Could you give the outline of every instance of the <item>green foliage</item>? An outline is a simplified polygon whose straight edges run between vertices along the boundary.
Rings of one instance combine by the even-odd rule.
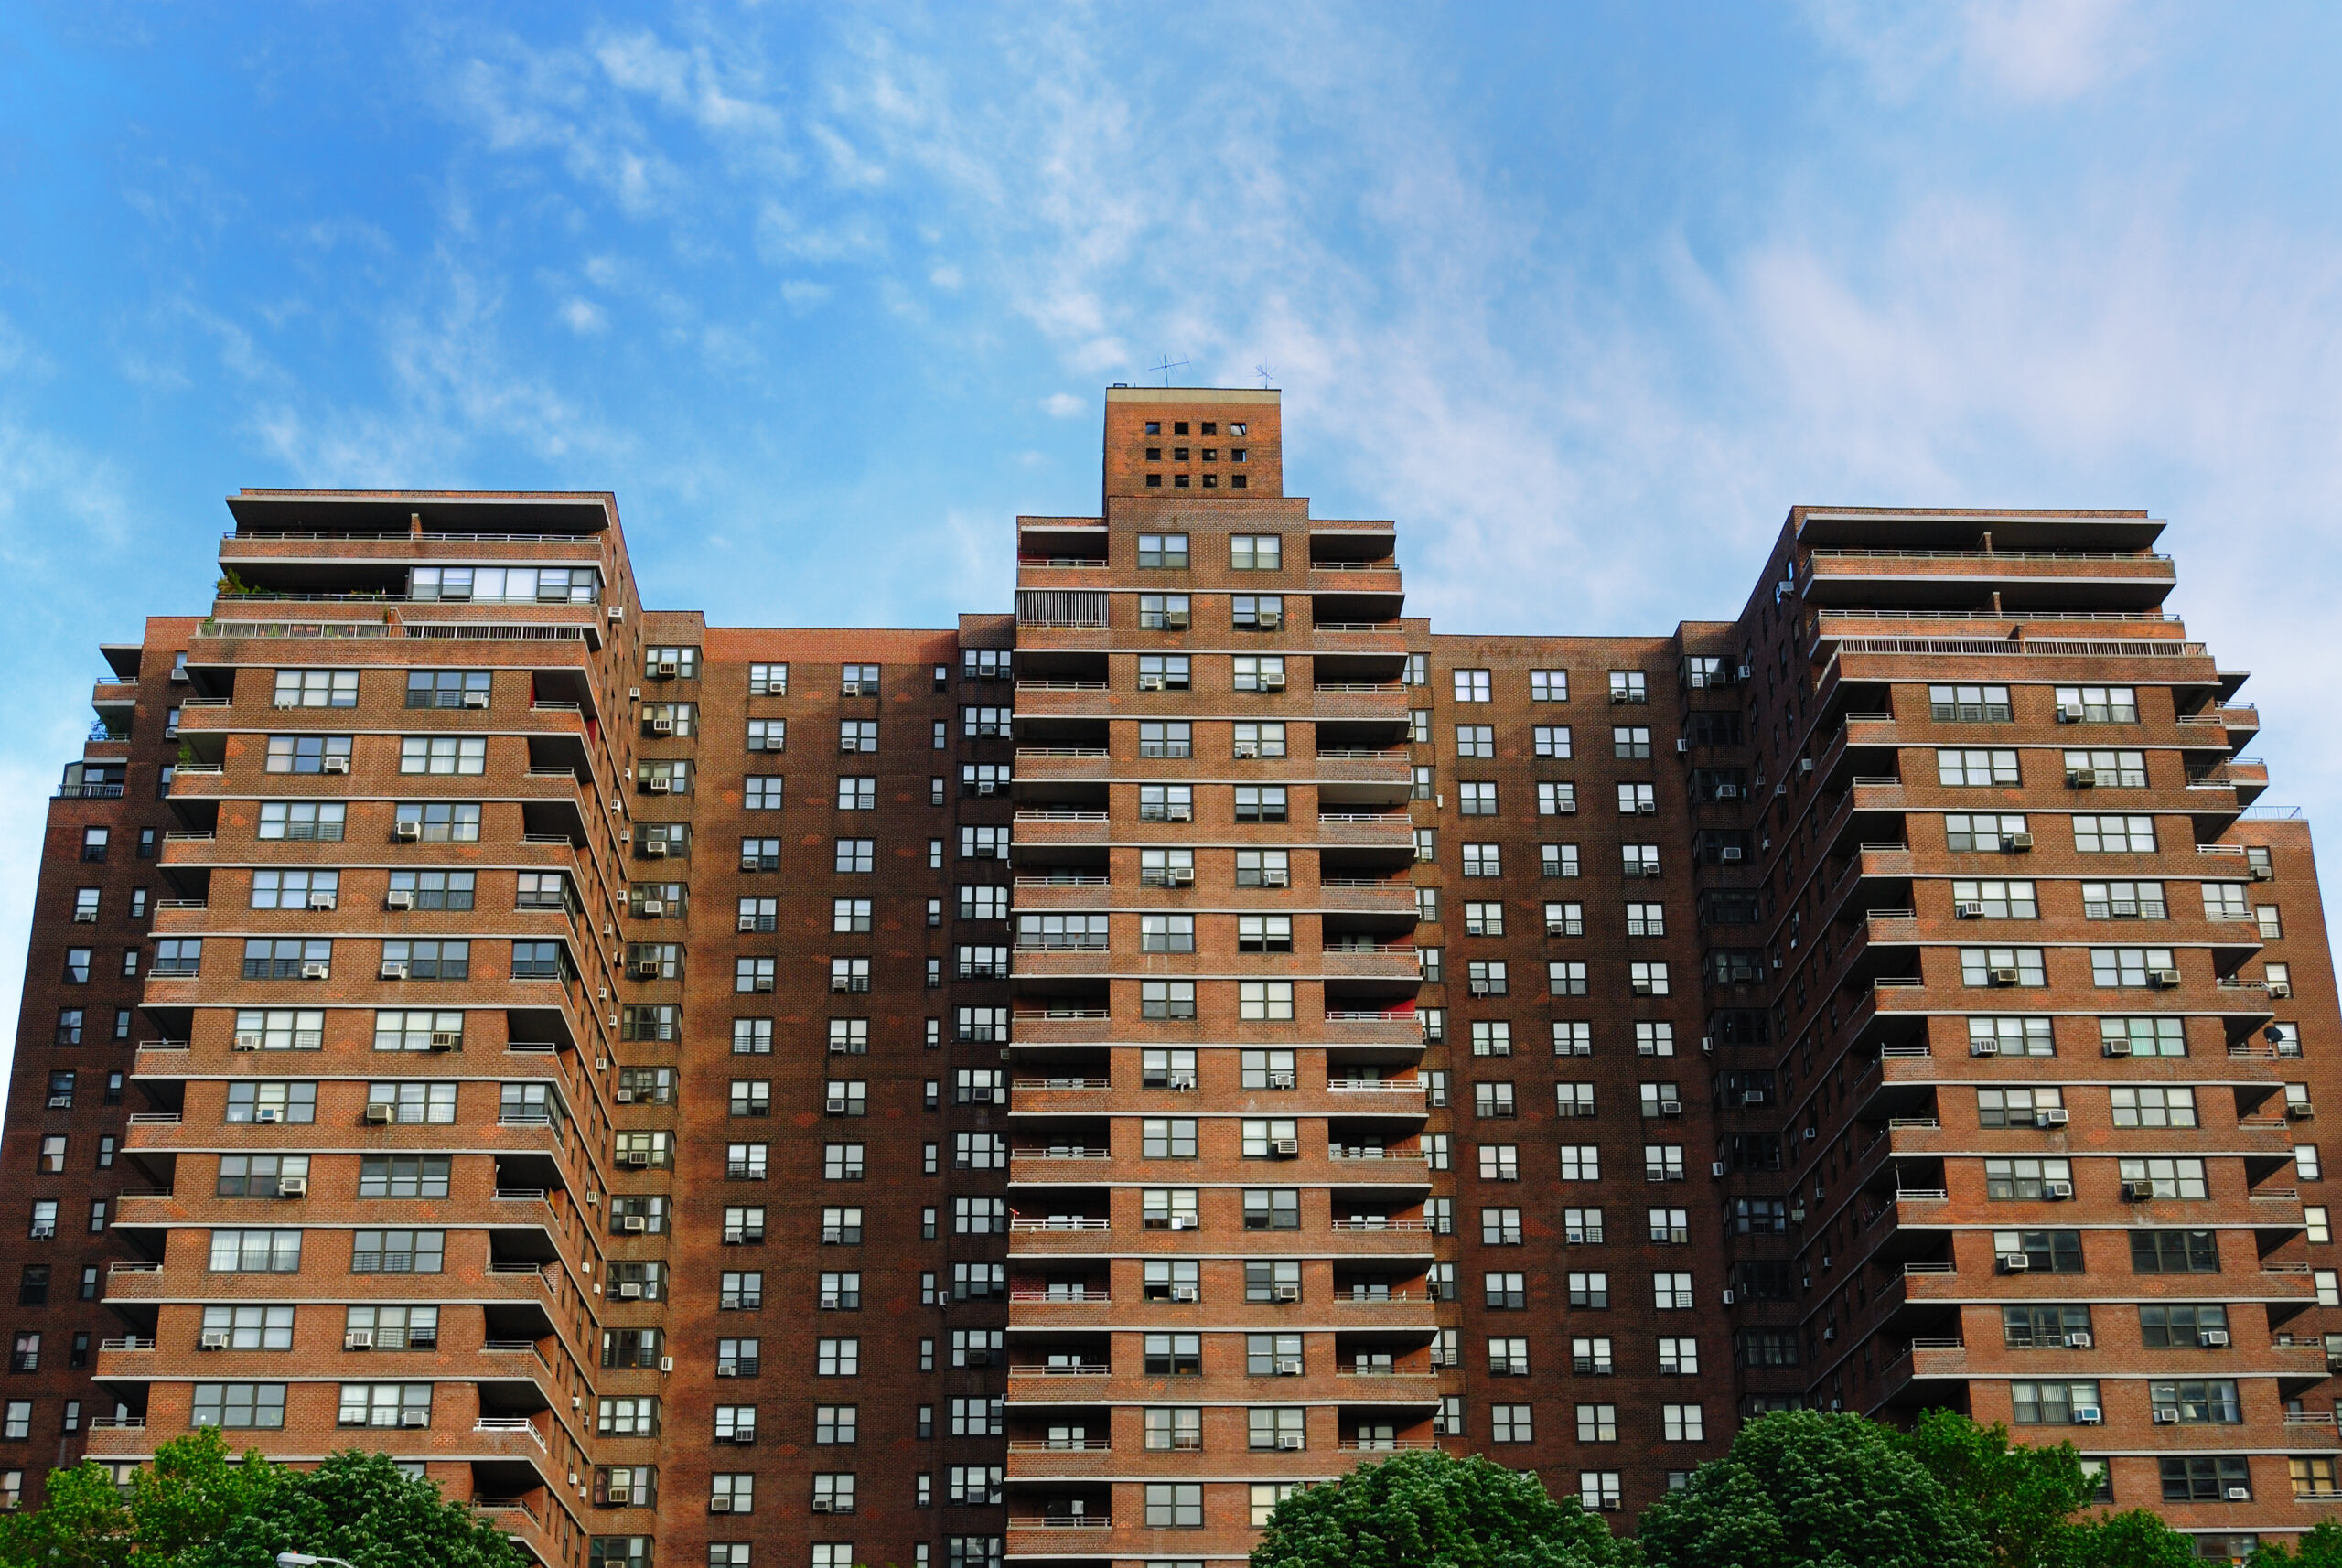
[[[2012,1444],[2005,1426],[1982,1427],[1953,1411],[1924,1412],[1904,1440],[1907,1451],[1932,1475],[1954,1501],[1973,1512],[1998,1568],[2049,1568],[2064,1561],[2069,1516],[2089,1503],[2096,1489],[2072,1445],[2036,1446]]]
[[[343,1558],[361,1568],[519,1568],[523,1561],[502,1534],[467,1507],[445,1501],[431,1483],[408,1477],[386,1456],[346,1451],[305,1472],[278,1466],[252,1452],[234,1459],[216,1429],[204,1429],[161,1445],[152,1465],[134,1472],[125,1498],[104,1468],[92,1463],[49,1474],[48,1507],[0,1518],[0,1568],[273,1568],[275,1552],[288,1551]]]
[[[2249,1560],[2246,1568],[2342,1568],[2342,1524],[2327,1519],[2302,1536],[2293,1550],[2276,1542],[2263,1543]]]
[[[250,595],[257,591],[242,580],[232,567],[222,566],[220,576],[216,585],[217,594],[220,596],[241,596]]]
[[[1603,1520],[1585,1512],[1574,1498],[1553,1499],[1534,1474],[1509,1470],[1477,1456],[1460,1460],[1441,1453],[1407,1454],[1353,1470],[1336,1482],[1297,1492],[1278,1504],[1251,1560],[1251,1568],[1624,1568],[1633,1561],[1631,1551],[1614,1541]]]
[[[2058,1554],[2042,1560],[2059,1568],[2200,1568],[2191,1538],[2170,1528],[2162,1519],[2146,1509],[2136,1509],[2065,1527],[2054,1547]]]
[[[1653,1568],[1992,1568],[1993,1556],[1973,1511],[1957,1503],[1892,1429],[1856,1415],[1790,1411],[1762,1417],[1741,1428],[1728,1457],[1699,1466],[1685,1489],[1666,1495],[1643,1516],[1638,1534],[1643,1552]]]

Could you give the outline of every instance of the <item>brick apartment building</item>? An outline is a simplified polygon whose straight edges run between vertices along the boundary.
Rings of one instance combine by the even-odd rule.
[[[2342,1031],[2305,824],[2255,813],[2254,712],[2163,605],[2175,575],[2143,513],[1794,510],[1740,618],[1638,639],[1445,636],[1405,617],[1391,524],[1320,520],[1286,490],[1275,392],[1116,388],[1107,394],[1101,516],[1018,518],[1016,606],[938,631],[729,629],[639,605],[609,495],[240,492],[209,617],[151,618],[95,692],[99,725],[51,807],[1,1161],[12,1359],[0,1382],[0,1476],[13,1497],[80,1455],[128,1466],[195,1423],[295,1461],[355,1444],[407,1460],[564,1568],[1198,1564],[1242,1557],[1278,1495],[1394,1448],[1482,1452],[1628,1519],[1760,1411],[1802,1404],[1895,1415],[1948,1404],[2091,1455],[2116,1505],[2157,1507],[2218,1558],[2333,1513],[2342,1295],[2312,1111],[2342,1101]]]

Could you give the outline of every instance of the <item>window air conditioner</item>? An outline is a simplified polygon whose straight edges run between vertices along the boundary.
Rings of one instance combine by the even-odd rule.
[[[2290,999],[2291,995],[2290,983],[2285,981],[2272,981],[2267,983],[2267,993],[2273,999]]]
[[[2094,1405],[2078,1405],[2073,1408],[2074,1419],[2078,1424],[2090,1425],[2101,1424],[2103,1420],[2101,1407]]]
[[[606,1495],[607,1500],[609,1506],[619,1507],[632,1506],[632,1488],[613,1487],[607,1489]]]
[[[991,797],[996,793],[997,780],[979,780],[975,786],[975,792],[980,797]]]
[[[410,965],[404,961],[389,961],[382,963],[380,973],[380,979],[403,981],[409,978]]]
[[[1272,1299],[1278,1303],[1298,1303],[1301,1299],[1301,1287],[1296,1284],[1280,1284],[1273,1287]]]
[[[283,1120],[283,1110],[277,1107],[258,1107],[254,1112],[254,1122],[261,1123],[274,1123]]]
[[[231,1049],[241,1051],[255,1051],[263,1048],[263,1035],[257,1033],[237,1034],[232,1040]]]
[[[1277,1139],[1272,1143],[1272,1151],[1277,1157],[1297,1157],[1299,1151],[1298,1139]]]
[[[1284,1376],[1298,1376],[1303,1374],[1303,1360],[1299,1358],[1284,1358],[1276,1360],[1274,1368],[1275,1375]]]
[[[638,1168],[649,1167],[650,1161],[650,1152],[643,1149],[631,1149],[621,1152],[618,1160],[623,1165]]]
[[[1169,870],[1167,876],[1169,885],[1176,886],[1185,886],[1193,885],[1195,877],[1193,867],[1174,867]]]
[[[394,823],[393,832],[393,839],[403,842],[413,842],[418,840],[420,835],[420,823],[414,821],[402,820]]]
[[[385,907],[390,909],[410,910],[414,908],[414,894],[412,890],[395,889],[388,892],[385,897]]]
[[[1260,629],[1278,629],[1282,623],[1282,613],[1280,609],[1266,609],[1256,612],[1256,624]]]
[[[309,962],[302,964],[301,976],[304,980],[324,980],[329,978],[329,965],[320,962]]]
[[[670,777],[661,775],[651,775],[645,781],[645,787],[648,792],[658,794],[671,793],[672,789],[672,781]]]
[[[2175,987],[2180,984],[2182,979],[2180,972],[2175,969],[2161,969],[2150,972],[2150,977],[2154,984],[2160,988]]]
[[[2092,768],[2068,768],[2066,772],[2066,780],[2068,788],[2094,788],[2098,782],[2096,770]]]
[[[732,1499],[726,1496],[715,1496],[711,1498],[709,1505],[712,1513],[728,1513],[732,1511]]]
[[[1168,1228],[1174,1230],[1193,1229],[1196,1225],[1196,1217],[1174,1214],[1170,1217]]]
[[[1720,860],[1727,864],[1739,862],[1744,858],[1745,851],[1738,845],[1726,845],[1720,849]]]
[[[325,757],[321,763],[321,771],[325,773],[347,775],[350,770],[350,761],[348,757]]]
[[[1176,1303],[1194,1303],[1199,1301],[1199,1290],[1198,1286],[1176,1285],[1171,1288],[1170,1299]]]
[[[2234,1486],[2224,1488],[2227,1500],[2233,1502],[2251,1501],[2251,1495],[2250,1487],[2242,1486]]]
[[[2022,1252],[1998,1255],[1997,1261],[1999,1271],[2004,1273],[2023,1273],[2029,1271],[2029,1256]]]
[[[663,836],[647,839],[641,843],[640,851],[643,855],[650,858],[665,858],[669,853],[668,841]]]
[[[2086,716],[2086,709],[2081,703],[2067,703],[2058,705],[2057,717],[2059,723],[2082,723]]]
[[[435,1052],[451,1052],[460,1047],[461,1035],[457,1031],[436,1031],[431,1036],[430,1049]]]
[[[373,1331],[370,1329],[351,1329],[345,1332],[345,1350],[370,1349],[373,1347]]]
[[[2110,1058],[2126,1058],[2133,1055],[2132,1042],[2126,1037],[2106,1038],[2102,1043],[2103,1054]]]
[[[661,961],[655,958],[637,961],[636,972],[639,978],[655,978],[659,976],[661,967]]]
[[[814,1498],[811,1503],[811,1511],[818,1513],[829,1513],[833,1511],[833,1503],[831,1498]]]
[[[1257,743],[1246,742],[1238,742],[1233,744],[1233,755],[1238,759],[1257,759],[1260,756],[1260,749]]]
[[[311,910],[333,910],[337,905],[337,893],[330,891],[312,891],[307,895],[306,908]]]
[[[2073,1184],[2069,1181],[2049,1181],[2043,1184],[2044,1200],[2059,1201],[2069,1200],[2073,1197]]]
[[[1762,1090],[1747,1090],[1742,1095],[1742,1104],[1748,1106],[1763,1105],[1768,1098],[1767,1091]]]
[[[1193,818],[1192,805],[1172,804],[1166,807],[1165,820],[1171,822],[1191,822]]]
[[[2152,1418],[2155,1424],[2175,1424],[2179,1419],[2179,1411],[2177,1407],[2168,1406],[2154,1407]]]
[[[1182,610],[1166,610],[1163,616],[1163,627],[1167,629],[1187,629],[1190,623],[1189,612]]]
[[[1262,691],[1283,690],[1286,683],[1286,677],[1281,672],[1263,672],[1259,677],[1260,686]]]
[[[97,923],[98,912],[94,909],[77,909],[72,916],[73,923]]]
[[[371,1103],[364,1108],[363,1120],[366,1124],[391,1124],[394,1118],[394,1108],[391,1103]]]
[[[628,1215],[620,1218],[619,1228],[623,1233],[646,1233],[648,1227],[647,1217],[639,1215]]]
[[[2150,1181],[2127,1181],[2121,1184],[2121,1196],[2122,1200],[2128,1202],[2143,1202],[2152,1200],[2154,1197],[2154,1184]]]
[[[2206,1348],[2225,1348],[2230,1344],[2229,1333],[2224,1329],[2206,1329],[2199,1332],[2199,1346]]]
[[[278,1190],[280,1197],[288,1198],[306,1197],[308,1188],[308,1178],[305,1176],[286,1176],[279,1178]]]
[[[1980,901],[1965,901],[1955,904],[1955,918],[1965,919],[1984,918],[1984,905]]]
[[[2034,847],[2034,835],[2029,832],[2016,832],[2004,835],[2002,842],[2004,851],[2010,853],[2030,853]]]
[[[2088,1349],[2092,1348],[2092,1336],[2087,1332],[2073,1332],[2064,1335],[2064,1347],[2070,1349]]]
[[[678,660],[661,660],[657,664],[653,672],[660,678],[672,678],[678,675],[680,667]]]
[[[616,1293],[620,1299],[640,1299],[642,1293],[642,1285],[636,1282],[626,1282],[618,1284]]]
[[[1282,1451],[1298,1451],[1304,1448],[1304,1435],[1296,1434],[1279,1434],[1277,1439],[1277,1448]]]
[[[200,1335],[198,1348],[201,1350],[223,1350],[230,1348],[231,1335],[229,1330],[205,1330]]]
[[[2069,1112],[2065,1107],[2051,1107],[2040,1111],[2036,1116],[2036,1127],[2048,1128],[2067,1125],[2069,1120]]]
[[[1738,785],[1728,783],[1717,785],[1714,791],[1714,798],[1718,800],[1735,800],[1739,799],[1742,792]]]
[[[1814,770],[1814,761],[1810,758],[1800,758],[1798,763],[1798,772],[1801,775],[1810,775]]]
[[[843,1095],[829,1097],[825,1102],[825,1113],[832,1115],[844,1115],[847,1108],[847,1099]]]
[[[1993,968],[1989,972],[1990,983],[1995,986],[2014,986],[2019,983],[2021,978],[2019,970],[2013,968]]]
[[[1137,689],[1143,692],[1151,691],[1160,692],[1166,690],[1166,678],[1160,675],[1143,675],[1138,677]]]
[[[428,1411],[401,1411],[400,1423],[402,1427],[424,1427],[429,1424],[430,1417]]]
[[[490,693],[484,691],[466,691],[462,696],[462,705],[466,708],[487,709],[490,704]]]

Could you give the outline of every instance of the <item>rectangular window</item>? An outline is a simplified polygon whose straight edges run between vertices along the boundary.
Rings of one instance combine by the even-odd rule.
[[[1928,693],[1931,718],[1938,722],[2012,722],[2013,714],[2006,685],[1929,685]]]
[[[2076,850],[2080,853],[2118,853],[2154,854],[2157,848],[2154,818],[2144,815],[2077,815],[2073,819]]]

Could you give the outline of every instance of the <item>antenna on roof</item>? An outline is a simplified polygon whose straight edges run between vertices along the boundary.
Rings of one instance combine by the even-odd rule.
[[[1188,368],[1190,362],[1184,357],[1175,360],[1162,355],[1155,364],[1150,367],[1150,371],[1163,375],[1165,388],[1171,386],[1171,374],[1173,371]]]
[[[1261,364],[1256,364],[1255,372],[1260,378],[1262,390],[1268,390],[1273,385],[1275,378],[1273,369]]]

